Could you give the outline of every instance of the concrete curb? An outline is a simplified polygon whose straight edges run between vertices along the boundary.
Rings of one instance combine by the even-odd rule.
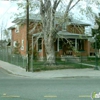
[[[100,77],[100,71],[96,70],[92,69],[94,68],[88,69],[90,68],[84,69],[69,69],[59,70],[47,71],[33,72],[26,72],[26,70],[18,66],[10,64],[11,63],[0,61],[0,67],[6,70],[14,75],[26,77],[38,79],[44,79],[59,78],[81,78],[86,77],[84,78],[95,77]]]

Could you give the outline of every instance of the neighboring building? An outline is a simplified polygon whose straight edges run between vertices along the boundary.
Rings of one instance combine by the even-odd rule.
[[[58,34],[55,42],[55,51],[56,56],[66,55],[70,55],[79,56],[75,51],[80,51],[83,56],[87,56],[90,55],[90,42],[88,40],[89,36],[85,35],[85,27],[91,26],[89,25],[91,24],[87,24],[80,21],[74,20],[72,21],[70,21],[70,23],[66,28],[65,30],[62,25],[60,28],[60,31],[56,34]],[[19,46],[20,50],[19,51],[21,55],[26,55],[27,53],[27,37],[26,28],[27,30],[26,25],[26,19],[20,18],[18,19],[17,19],[13,21],[16,25],[16,26],[9,27],[10,30],[11,28],[12,34],[12,49],[16,48],[16,43],[19,43]],[[41,59],[45,57],[46,57],[44,45],[42,37],[42,26],[41,21],[39,17],[33,17],[35,16],[31,17],[30,18],[30,30],[34,28],[34,30],[30,36],[30,44],[33,43],[31,49],[32,51],[34,51],[38,52],[39,58],[41,58]],[[32,49],[35,41],[37,39],[38,39],[33,50]],[[55,24],[58,25],[58,24],[59,23]],[[39,37],[39,38],[36,37],[40,36]],[[37,23],[37,27],[36,25]],[[73,46],[73,50],[72,48]]]
[[[4,40],[0,40],[0,53],[2,58],[2,55],[7,58],[7,55],[11,55],[11,42],[9,41]]]

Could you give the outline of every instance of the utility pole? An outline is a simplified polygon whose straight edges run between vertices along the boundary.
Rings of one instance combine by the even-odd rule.
[[[30,71],[30,63],[29,50],[29,0],[26,0],[27,4],[26,3],[27,6],[26,11],[27,9],[26,14],[27,12],[26,17],[27,30],[27,62],[26,71]]]

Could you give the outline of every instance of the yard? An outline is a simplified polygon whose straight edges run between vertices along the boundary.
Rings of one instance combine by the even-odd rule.
[[[56,62],[55,65],[49,65],[47,64],[45,58],[44,61],[40,61],[36,59],[35,58],[32,63],[30,60],[30,64],[31,70],[37,71],[46,70],[52,70],[65,69],[69,69],[84,68],[93,68],[90,66],[84,65],[81,63],[90,64],[91,64],[95,66],[96,64],[96,62],[95,57],[84,57],[86,58],[82,57],[79,57],[79,61],[74,61],[77,59],[73,60],[72,58],[65,59],[63,60],[60,58],[56,58]],[[27,64],[27,60],[26,58],[21,56],[22,55],[12,55],[14,54],[10,55],[1,50],[0,53],[0,60],[1,60],[11,63],[15,65],[20,66],[24,68],[26,68]],[[98,58],[98,63],[97,63],[99,67],[100,65],[100,58]]]

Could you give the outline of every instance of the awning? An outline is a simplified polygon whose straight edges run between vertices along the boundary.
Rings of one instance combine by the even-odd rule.
[[[91,36],[84,34],[82,34],[70,33],[66,31],[60,31],[57,33],[58,37],[64,38],[68,38],[79,39],[88,39],[90,36],[91,38]]]
[[[56,37],[59,38],[67,38],[80,39],[87,39],[91,37],[93,37],[85,34],[82,34],[70,33],[66,31],[60,31],[58,32]],[[37,36],[42,37],[43,37],[43,33],[42,32],[38,32],[40,33],[33,34],[33,37],[39,37]]]

